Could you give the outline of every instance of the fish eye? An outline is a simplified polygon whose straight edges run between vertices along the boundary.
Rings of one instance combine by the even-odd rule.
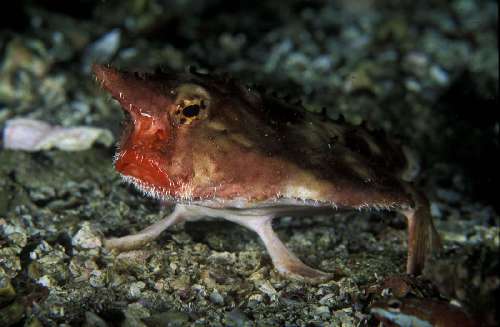
[[[190,105],[186,107],[182,110],[182,113],[185,117],[190,118],[191,118],[198,115],[200,111],[200,105],[194,104],[196,105]]]
[[[208,112],[210,100],[210,97],[207,91],[201,86],[194,84],[182,84],[173,91],[176,95],[174,114],[174,121],[178,124],[185,125],[190,124],[194,121],[208,117]]]

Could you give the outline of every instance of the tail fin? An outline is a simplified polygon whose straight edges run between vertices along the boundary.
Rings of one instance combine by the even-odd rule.
[[[410,190],[415,202],[415,207],[401,211],[408,218],[408,247],[407,270],[407,274],[420,274],[424,267],[427,257],[434,251],[439,251],[442,247],[440,237],[434,226],[429,204],[427,198],[421,193],[410,186]]]

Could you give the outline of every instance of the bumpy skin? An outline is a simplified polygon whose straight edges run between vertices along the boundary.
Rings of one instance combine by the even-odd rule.
[[[262,216],[270,219],[285,213],[323,210],[334,208],[369,208],[399,210],[409,218],[409,257],[407,269],[411,273],[418,273],[423,266],[426,254],[433,245],[438,245],[438,237],[434,230],[426,199],[401,178],[410,167],[405,154],[400,146],[380,133],[371,133],[363,127],[328,121],[321,116],[308,113],[279,99],[262,95],[229,78],[195,73],[177,74],[143,74],[123,72],[101,65],[95,65],[93,69],[98,81],[121,105],[128,117],[115,160],[116,169],[129,181],[147,194],[187,209],[174,220],[155,229],[154,235],[179,220],[196,219],[204,215],[217,216],[237,222],[256,231],[263,240],[278,270],[291,275],[301,275],[300,272],[277,266],[283,253],[271,254],[275,241],[267,244],[263,234],[269,228],[251,223],[249,217]],[[111,241],[109,247],[128,248],[139,246],[154,237],[148,236],[141,243],[124,238]],[[270,228],[266,235],[274,239],[275,235]]]

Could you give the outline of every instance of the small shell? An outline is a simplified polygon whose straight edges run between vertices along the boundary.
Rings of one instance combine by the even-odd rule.
[[[66,128],[59,126],[52,126],[44,122],[32,119],[20,118],[7,120],[3,135],[4,148],[8,149],[29,151],[31,152],[56,148],[65,151],[79,151],[88,149],[96,142],[100,143],[106,146],[110,146],[114,141],[113,137],[110,131],[98,128],[85,126]]]

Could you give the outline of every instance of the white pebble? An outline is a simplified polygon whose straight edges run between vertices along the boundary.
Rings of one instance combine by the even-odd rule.
[[[430,68],[430,74],[431,78],[439,84],[442,85],[447,85],[449,81],[449,77],[447,72],[442,68],[440,66],[434,65]]]
[[[72,241],[72,245],[78,248],[83,249],[93,249],[102,246],[102,241],[98,234],[93,230],[88,222],[84,222],[82,226],[78,232],[73,236]]]

